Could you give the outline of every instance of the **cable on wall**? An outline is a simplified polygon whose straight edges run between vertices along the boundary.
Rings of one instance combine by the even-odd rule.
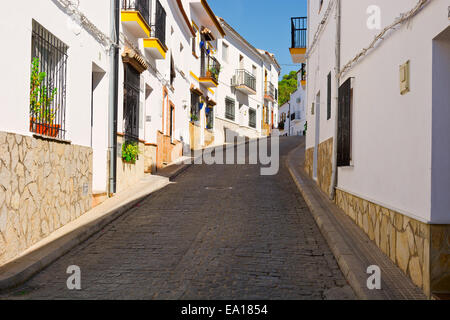
[[[306,55],[307,59],[311,53],[314,49],[319,39],[321,34],[325,27],[327,21],[332,11],[334,4],[335,6],[336,1],[332,0],[333,1],[330,1],[326,10],[324,14],[324,16],[319,25],[317,28],[310,46],[309,47]]]
[[[368,52],[374,49],[378,43],[384,40],[384,36],[391,30],[395,30],[397,26],[405,22],[407,22],[424,8],[428,4],[429,4],[431,0],[419,0],[415,7],[406,13],[402,13],[399,17],[395,19],[395,21],[383,29],[374,39],[369,45],[369,46],[363,49],[351,60],[343,66],[339,74],[338,73],[339,78],[345,74],[361,59],[368,54]]]

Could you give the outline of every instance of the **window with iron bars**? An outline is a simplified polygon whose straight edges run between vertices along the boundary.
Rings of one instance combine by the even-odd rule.
[[[256,128],[256,110],[251,108],[249,110],[249,126],[253,128]]]
[[[68,46],[52,34],[37,22],[33,19],[32,24],[32,41],[30,91],[30,131],[39,134],[61,139],[65,139],[66,130],[65,123],[66,93],[67,65],[67,54]]]
[[[200,96],[197,94],[193,92],[191,92],[191,121],[199,121],[200,119],[200,110],[199,105],[200,101],[199,100]]]
[[[125,77],[124,86],[124,105],[123,114],[124,128],[125,138],[126,142],[137,142],[139,139],[139,111],[140,89],[140,75],[138,71],[128,64],[124,64]]]
[[[230,120],[235,120],[235,101],[232,99],[227,97],[225,100],[225,104],[226,108],[225,113],[225,117]]]
[[[214,127],[214,108],[208,106],[206,110],[206,123],[207,129],[213,129]]]

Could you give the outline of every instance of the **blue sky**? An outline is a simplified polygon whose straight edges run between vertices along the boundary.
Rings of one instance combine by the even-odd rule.
[[[301,66],[287,66],[282,64],[293,64],[289,53],[289,49],[291,41],[290,21],[290,17],[306,16],[307,11],[306,4],[307,0],[207,0],[216,15],[225,19],[230,25],[253,45],[257,48],[266,50],[274,53],[282,68],[281,75],[286,74],[293,70],[298,70]]]

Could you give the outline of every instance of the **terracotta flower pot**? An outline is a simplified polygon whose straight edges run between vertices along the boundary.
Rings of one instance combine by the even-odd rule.
[[[30,118],[30,131],[31,131],[38,134],[45,135],[51,137],[57,137],[60,129],[60,125],[56,124],[54,124],[38,123],[35,118]]]

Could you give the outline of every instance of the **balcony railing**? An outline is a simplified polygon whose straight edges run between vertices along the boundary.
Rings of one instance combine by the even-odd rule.
[[[303,63],[302,65],[301,72],[301,81],[306,81],[306,64]]]
[[[221,66],[219,62],[213,56],[207,55],[204,49],[202,49],[201,70],[201,77],[204,78],[212,78],[216,81],[218,82],[219,76],[221,70]]]
[[[275,95],[275,90],[274,85],[270,82],[266,81],[265,86],[265,97],[270,97],[268,98],[274,99]]]
[[[149,25],[150,25],[149,0],[122,0],[122,10],[129,11],[138,11],[142,16],[147,23]]]
[[[166,36],[166,13],[159,0],[156,3],[156,11],[154,24],[151,25],[151,37],[159,39],[161,43],[165,46]]]
[[[237,71],[236,69],[235,81],[234,85],[236,86],[240,86],[244,85],[254,91],[256,91],[256,79],[254,75],[247,71],[243,69],[238,69]]]
[[[291,48],[306,48],[307,46],[307,17],[294,17],[296,18],[291,18],[291,31],[292,41]]]

